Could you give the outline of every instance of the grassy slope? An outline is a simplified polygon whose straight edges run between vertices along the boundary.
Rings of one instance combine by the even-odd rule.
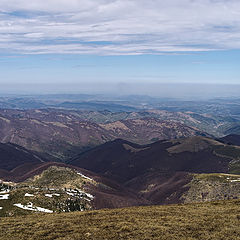
[[[193,180],[188,184],[189,190],[184,193],[182,197],[185,203],[201,202],[210,201],[222,200],[231,199],[240,199],[240,175],[227,174],[217,173],[210,174],[193,174]]]
[[[240,230],[239,226],[240,220],[240,200],[231,200],[229,201],[223,201],[208,203],[144,207],[122,209],[91,211],[87,212],[52,214],[36,214],[23,217],[11,218],[0,218],[0,239],[14,240],[39,239],[43,240],[48,239],[67,239],[71,240],[90,239],[137,239],[178,240],[207,240],[213,239],[236,240],[240,239]]]
[[[36,206],[45,208],[56,212],[63,211],[67,211],[67,204],[71,201],[81,205],[83,209],[92,209],[89,199],[83,196],[81,198],[79,194],[74,194],[74,196],[70,196],[66,193],[73,189],[77,189],[85,191],[85,187],[87,183],[95,185],[97,183],[93,180],[87,179],[77,174],[77,172],[69,168],[51,166],[46,170],[41,173],[41,174],[29,179],[22,183],[18,184],[18,188],[14,189],[9,192],[9,199],[3,200],[0,199],[0,207],[3,207],[0,211],[0,217],[7,216],[13,216],[31,214],[32,212],[27,210],[23,210],[13,205],[19,203],[26,205],[31,202]],[[49,197],[45,196],[45,194],[57,194],[60,196],[55,196]],[[25,196],[26,193],[35,195],[33,196]],[[0,193],[1,191],[1,185],[0,187]],[[51,190],[49,189],[54,188]]]
[[[59,167],[53,166],[51,167],[50,167],[39,175],[38,175],[33,178],[27,180],[21,184],[19,185],[24,185],[37,187],[60,188],[79,188],[79,189],[83,188],[85,183],[90,183],[95,185],[97,183],[93,180],[90,180],[83,177],[77,174],[77,171],[64,167]]]

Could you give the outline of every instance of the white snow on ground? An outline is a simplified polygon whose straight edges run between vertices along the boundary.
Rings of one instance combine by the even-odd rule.
[[[231,182],[240,182],[240,178],[235,179],[228,177],[226,179]]]
[[[9,194],[4,194],[6,195],[0,195],[0,200],[5,200],[9,198]]]
[[[41,212],[50,213],[54,213],[52,212],[54,211],[50,210],[44,208],[38,207],[34,207],[32,203],[30,203],[27,205],[23,205],[20,203],[18,204],[14,204],[14,206],[21,208],[21,209],[33,211]]]
[[[46,197],[48,197],[52,198],[54,196],[51,194],[45,194]]]
[[[77,174],[86,179],[87,179],[91,181],[95,181],[93,179],[86,176],[79,172],[77,172]]]
[[[91,199],[91,200],[94,199],[94,196],[90,194],[80,190],[76,191],[77,190],[68,190],[66,193],[71,196],[79,196],[79,194],[83,196],[80,197],[85,197],[85,196]],[[88,200],[87,198],[86,200]]]
[[[35,195],[27,193],[23,196],[28,197],[33,197]]]
[[[230,182],[240,182],[240,179],[236,179],[234,180],[230,180]]]
[[[77,193],[79,192],[76,190],[71,189],[67,189],[68,192]]]
[[[7,190],[1,191],[0,194],[3,194],[11,192],[10,191],[8,188]]]
[[[71,196],[75,196],[75,194],[70,192],[66,192],[67,194]]]
[[[88,198],[93,199],[94,199],[94,196],[88,193],[85,193]]]
[[[1,210],[4,208],[0,207],[0,211]]]
[[[60,194],[54,193],[52,194],[45,194],[46,197],[48,197],[52,198],[54,196],[60,196]]]
[[[82,194],[85,194],[88,198],[93,199],[94,197],[94,196],[90,194],[83,191],[78,191]]]

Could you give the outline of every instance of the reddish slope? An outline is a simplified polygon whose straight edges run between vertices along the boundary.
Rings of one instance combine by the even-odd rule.
[[[231,145],[235,145],[240,146],[240,135],[232,134],[230,135],[228,135],[222,138],[218,139],[220,141],[227,144]]]
[[[138,145],[119,139],[102,145],[77,156],[70,161],[71,164],[99,173],[123,183],[148,172],[162,172],[164,173],[181,171],[182,172],[210,173],[215,172],[227,172],[229,162],[233,159],[221,156],[215,154],[214,149],[216,142],[212,140],[202,137],[193,137],[195,138],[171,141],[162,141],[143,146]],[[199,149],[194,150],[195,146]]]
[[[37,164],[45,161],[47,161],[37,156],[31,152],[17,145],[9,143],[5,144],[0,143],[0,169],[5,170],[11,170],[23,164]]]
[[[192,176],[188,173],[184,172],[162,173],[155,172],[153,173],[147,173],[131,180],[125,184],[125,186],[138,192],[140,196],[144,198],[149,200],[153,204],[170,204],[182,202],[181,198],[182,194],[190,188],[186,185],[192,180]]]
[[[171,139],[181,137],[187,137],[202,134],[197,129],[189,127],[178,122],[170,121],[164,121],[149,118],[141,119],[124,120],[103,124],[99,124],[81,119],[81,113],[77,112],[72,112],[53,110],[0,110],[0,142],[11,142],[40,153],[45,157],[55,161],[58,159],[65,160],[86,149],[86,148],[93,147],[117,138],[123,138],[130,141],[143,144],[151,143],[154,141],[164,139]]]
[[[111,139],[109,135],[106,131],[96,124],[83,121],[76,121],[56,122],[54,118],[43,121],[32,118],[24,118],[17,116],[0,116],[0,142],[9,142],[17,144],[30,150],[42,153],[47,157],[51,156],[52,159],[61,158],[63,159],[69,155],[74,154],[74,147],[82,148],[91,146],[95,146]]]
[[[181,197],[184,192],[188,190],[187,184],[191,181],[192,177],[191,173],[211,173],[220,172],[227,173],[229,168],[229,164],[232,160],[232,156],[221,156],[215,152],[218,147],[228,148],[228,147],[214,140],[202,137],[194,137],[190,138],[170,141],[162,141],[143,146],[138,145],[119,139],[102,145],[79,155],[71,160],[71,164],[102,174],[108,178],[113,179],[134,191],[138,192],[140,196],[145,198],[154,204],[164,204],[181,202]]]
[[[177,138],[194,136],[202,134],[199,130],[195,128],[189,127],[176,121],[164,121],[159,119],[153,118],[144,118],[142,119],[138,119],[122,120],[106,124],[100,124],[101,127],[105,129],[111,134],[116,137],[141,144],[153,143],[153,141],[171,139]]]

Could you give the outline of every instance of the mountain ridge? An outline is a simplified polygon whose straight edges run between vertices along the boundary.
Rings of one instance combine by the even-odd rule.
[[[143,144],[147,144],[158,140],[182,137],[187,137],[195,135],[204,135],[199,130],[174,121],[166,121],[150,118],[136,120],[124,120],[103,124],[87,121],[80,119],[76,113],[67,114],[60,111],[46,110],[30,110],[26,111],[18,110],[0,110],[0,142],[11,142],[41,154],[44,158],[48,158],[53,161],[64,161],[77,153],[104,143],[117,138],[123,138],[132,142]]]

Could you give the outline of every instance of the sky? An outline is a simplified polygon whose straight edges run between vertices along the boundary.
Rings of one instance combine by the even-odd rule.
[[[234,0],[103,0],[50,0],[46,1],[38,0],[0,0],[0,93],[6,92],[13,93],[34,93],[67,92],[72,93],[90,92],[113,92],[156,94],[161,86],[170,85],[172,89],[181,84],[187,84],[196,91],[200,85],[208,86],[213,89],[217,86],[222,86],[222,89],[233,89],[228,93],[238,95],[240,71],[239,65],[240,59],[240,0]]]

